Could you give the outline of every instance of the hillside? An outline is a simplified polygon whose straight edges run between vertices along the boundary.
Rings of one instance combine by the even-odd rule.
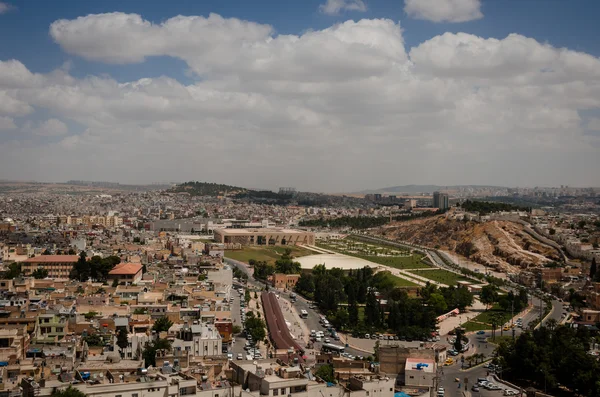
[[[386,237],[417,244],[454,252],[476,262],[496,269],[500,271],[509,271],[513,272],[530,267],[538,267],[550,262],[560,260],[560,255],[555,249],[538,241],[525,232],[521,224],[505,221],[492,221],[481,223],[449,219],[441,215],[433,218],[418,219],[406,222],[389,224],[380,228],[378,232]]]
[[[193,181],[180,184],[167,190],[168,193],[188,193],[193,196],[214,196],[212,197],[227,195],[235,195],[248,191],[244,188],[222,184],[203,182],[196,182]]]
[[[401,186],[394,186],[375,189],[370,189],[361,191],[357,193],[363,194],[382,193],[380,194],[401,193],[413,194],[420,193],[432,193],[435,191],[439,191],[458,190],[468,188],[504,189],[504,188],[495,186],[463,185],[448,186],[432,185],[403,185]]]

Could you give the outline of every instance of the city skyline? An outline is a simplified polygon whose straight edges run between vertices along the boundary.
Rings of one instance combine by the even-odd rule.
[[[542,13],[538,1],[517,2],[508,9],[493,1],[461,0],[388,2],[363,0],[261,1],[253,4],[208,2],[168,4],[64,2],[50,6],[46,2],[0,1],[0,35],[11,38],[0,43],[0,179],[49,181],[106,180],[132,185],[167,180],[205,180],[246,187],[294,186],[303,191],[350,192],[411,183],[449,185],[540,186],[599,186],[600,146],[600,45],[594,40],[599,30],[592,17],[600,6],[592,1],[547,3]]]

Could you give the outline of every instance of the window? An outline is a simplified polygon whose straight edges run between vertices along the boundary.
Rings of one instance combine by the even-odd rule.
[[[278,396],[279,394],[279,393],[278,389],[274,389],[273,392],[273,396]]]
[[[117,395],[114,397],[122,397],[122,395]]]
[[[286,388],[281,388],[281,394],[282,396],[285,395]]]
[[[138,397],[138,393],[134,393],[133,392],[132,397]]]

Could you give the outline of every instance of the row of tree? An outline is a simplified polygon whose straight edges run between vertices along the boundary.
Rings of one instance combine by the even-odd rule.
[[[481,215],[485,215],[490,213],[504,211],[531,211],[531,207],[525,207],[504,203],[499,202],[477,201],[466,200],[462,204],[458,202],[457,207],[462,207],[466,211],[473,212],[477,212]]]
[[[254,268],[254,277],[258,279],[265,280],[271,275],[275,273],[292,274],[296,274],[300,273],[301,267],[300,263],[293,260],[292,252],[291,249],[287,248],[280,258],[276,260],[274,264],[269,263],[265,261],[257,261],[253,259],[248,260],[249,265]]]
[[[564,326],[556,326],[556,322],[548,321],[547,326],[543,326],[536,330],[522,333],[514,340],[503,341],[499,346],[497,351],[498,359],[504,370],[503,377],[513,381],[528,384],[534,383],[538,389],[545,390],[550,394],[558,390],[559,386],[566,387],[577,394],[585,396],[600,396],[600,381],[598,377],[600,370],[600,364],[596,357],[589,354],[590,348],[597,334],[585,327],[572,328]]]
[[[70,275],[70,279],[75,279],[82,282],[86,281],[90,278],[95,281],[106,281],[108,277],[108,273],[113,269],[115,265],[119,264],[121,261],[118,256],[111,256],[104,258],[98,256],[94,256],[88,260],[85,252],[81,252],[78,260],[74,265]]]
[[[347,273],[338,268],[326,269],[324,265],[316,265],[310,273],[306,272],[302,273],[294,290],[315,302],[322,312],[327,314],[330,321],[336,329],[347,329],[355,334],[384,330],[391,330],[397,334],[415,338],[429,334],[436,327],[436,317],[455,308],[463,310],[473,302],[472,294],[464,287],[439,288],[431,283],[418,291],[418,296],[414,298],[410,297],[405,289],[396,287],[394,277],[388,272],[375,273],[368,267],[356,270],[352,270]]]

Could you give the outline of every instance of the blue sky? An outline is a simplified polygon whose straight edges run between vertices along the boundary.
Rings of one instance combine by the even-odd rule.
[[[197,179],[253,186],[295,185],[306,190],[349,191],[408,183],[530,185],[600,185],[600,177],[589,171],[600,167],[600,59],[599,1],[588,0],[403,0],[111,1],[62,1],[0,0],[0,102],[0,178],[49,180],[86,179],[138,182]],[[401,172],[425,157],[429,160],[406,175]],[[217,161],[225,166],[208,172],[203,165]],[[156,164],[157,157],[176,162],[177,166]],[[229,172],[242,164],[244,172]],[[84,162],[86,166],[73,167],[72,162]],[[335,4],[338,12],[325,11]],[[79,153],[102,152],[82,157]]]
[[[515,32],[534,38],[540,42],[547,42],[556,47],[565,47],[600,56],[600,42],[597,38],[600,33],[597,17],[600,13],[600,2],[593,0],[566,1],[562,0],[489,0],[481,2],[485,18],[460,24],[448,23],[437,23],[409,18],[403,10],[403,1],[367,1],[367,12],[348,12],[332,16],[319,12],[320,0],[247,0],[159,1],[118,1],[112,0],[94,1],[62,0],[58,2],[27,0],[9,2],[16,7],[16,11],[0,17],[0,37],[11,38],[0,42],[0,59],[20,59],[34,72],[48,72],[68,61],[73,62],[73,74],[77,76],[106,73],[121,81],[166,74],[186,82],[185,63],[169,57],[151,59],[143,64],[114,66],[90,62],[64,53],[48,34],[49,25],[57,19],[73,19],[83,15],[118,11],[141,14],[146,20],[158,23],[177,15],[206,15],[213,13],[272,25],[278,34],[300,34],[309,29],[322,29],[347,19],[378,18],[388,18],[400,22],[405,32],[404,37],[408,46],[413,46],[444,32],[467,32],[483,37],[501,38]]]

